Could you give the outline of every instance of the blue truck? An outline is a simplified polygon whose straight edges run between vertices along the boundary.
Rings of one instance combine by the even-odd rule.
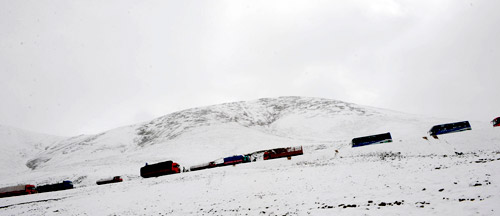
[[[250,162],[250,157],[246,155],[234,155],[236,156],[227,157],[223,159],[224,161],[223,165],[234,165],[236,164]]]
[[[352,147],[356,147],[368,145],[373,144],[385,143],[392,142],[392,138],[390,132],[386,133],[374,135],[362,137],[360,137],[352,139]]]

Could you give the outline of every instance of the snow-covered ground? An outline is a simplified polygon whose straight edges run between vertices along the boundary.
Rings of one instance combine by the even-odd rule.
[[[170,114],[148,122],[116,129],[94,135],[85,135],[69,138],[48,138],[52,141],[35,153],[29,152],[20,165],[1,159],[0,187],[20,183],[40,184],[72,179],[76,189],[0,199],[0,215],[302,215],[500,215],[499,197],[500,167],[500,128],[492,128],[488,122],[471,122],[473,130],[439,136],[439,140],[422,138],[433,125],[455,121],[413,115],[319,98],[281,97],[245,102],[238,102],[191,109]],[[304,155],[286,159],[262,161],[146,179],[139,178],[139,169],[146,162],[152,163],[171,159],[186,167],[228,156],[272,148],[304,145]],[[353,137],[390,132],[395,142],[352,148],[348,144]],[[100,178],[122,175],[125,182],[98,186],[94,182]],[[28,163],[33,169],[17,169]],[[0,157],[11,158],[2,152]],[[19,142],[19,146],[32,145]]]

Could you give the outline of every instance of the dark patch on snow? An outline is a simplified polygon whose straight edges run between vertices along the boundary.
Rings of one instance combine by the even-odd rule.
[[[8,208],[12,206],[23,205],[28,204],[41,202],[56,201],[68,198],[66,197],[61,197],[63,198],[50,199],[46,199],[34,201],[19,203],[3,206],[0,206],[0,209],[4,208]]]
[[[40,157],[41,158],[36,158],[28,161],[26,164],[27,167],[33,170],[34,170],[40,165],[43,163],[45,163],[50,160],[50,158],[46,158]]]
[[[312,113],[309,111],[320,111],[314,114],[328,116],[336,115],[341,113],[347,115],[360,115],[369,116],[378,113],[372,110],[368,111],[356,105],[339,101],[315,98],[291,97],[280,97],[278,98],[265,98],[249,102],[236,102],[216,105],[205,107],[189,109],[172,113],[149,122],[141,126],[136,129],[138,137],[133,141],[140,147],[157,143],[159,139],[164,140],[171,140],[195,128],[217,124],[236,123],[244,127],[264,129],[263,132],[273,133],[268,128],[279,119],[291,113],[300,114]]]

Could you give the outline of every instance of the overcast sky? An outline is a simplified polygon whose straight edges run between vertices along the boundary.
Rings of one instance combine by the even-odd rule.
[[[280,96],[306,96],[328,98],[411,113],[465,120],[489,121],[500,114],[500,1],[453,0],[407,1],[378,0],[320,1],[235,1],[97,0],[0,0],[0,124],[51,134],[67,136],[96,133],[117,127],[149,120],[182,109],[228,102]]]

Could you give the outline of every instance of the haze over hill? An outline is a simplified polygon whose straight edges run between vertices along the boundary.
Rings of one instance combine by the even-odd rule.
[[[139,190],[149,191],[139,196],[149,202],[158,203],[153,200],[162,195],[152,189],[145,189],[143,184],[154,187],[167,187],[179,196],[182,190],[192,191],[174,202],[184,204],[191,198],[213,196],[216,201],[201,201],[186,212],[176,207],[168,207],[174,212],[196,214],[202,212],[207,213],[206,205],[215,204],[219,210],[227,208],[225,204],[216,204],[226,199],[222,194],[244,193],[247,198],[238,199],[237,204],[252,203],[250,197],[263,193],[264,201],[275,197],[282,198],[309,192],[307,208],[296,208],[302,214],[315,203],[314,195],[332,201],[322,190],[339,190],[344,194],[373,198],[387,192],[381,184],[386,181],[403,188],[395,192],[400,198],[414,190],[414,184],[422,185],[430,182],[425,178],[413,183],[408,177],[414,174],[431,177],[437,173],[426,172],[440,166],[453,170],[443,181],[473,177],[478,171],[470,171],[477,168],[466,164],[480,158],[496,159],[496,155],[500,150],[500,134],[486,122],[471,122],[473,130],[452,135],[445,135],[438,140],[422,140],[432,125],[455,120],[437,119],[358,105],[330,99],[299,97],[260,98],[253,101],[228,103],[179,111],[146,122],[114,129],[93,135],[83,135],[69,138],[38,135],[2,127],[4,131],[16,131],[17,136],[2,131],[3,137],[20,137],[10,139],[15,146],[8,152],[2,151],[0,186],[21,183],[40,184],[71,180],[90,197],[82,197],[74,192],[60,192],[89,201],[98,188],[94,186],[96,179],[117,175],[124,176],[127,186],[117,186],[120,194],[128,190],[136,191],[126,195],[125,203],[133,201]],[[295,157],[292,162],[286,160],[257,162],[234,167],[186,173],[150,180],[143,180],[138,176],[140,167],[146,162],[152,163],[171,159],[185,167],[237,154],[243,154],[271,148],[304,145],[304,156]],[[353,137],[390,132],[395,142],[352,149],[349,143]],[[238,175],[244,175],[247,180],[263,180],[269,186],[259,186],[245,180],[242,184],[253,185],[247,190],[228,185],[230,180],[238,181]],[[83,212],[92,213],[89,206],[82,207],[72,200],[74,207],[65,210],[72,214]],[[127,211],[111,210],[106,213],[137,214],[140,208],[130,207]],[[285,204],[299,202],[301,198],[278,202],[278,209],[287,209]],[[497,178],[499,173],[490,172],[489,163],[481,175],[495,176],[487,179]],[[379,182],[368,188],[370,178],[377,178]],[[106,192],[110,196],[102,202],[110,204],[113,192]],[[24,198],[18,197],[2,202],[14,203]],[[40,198],[43,194],[23,196],[30,199]],[[433,185],[446,184],[436,179],[431,179]],[[207,180],[207,189],[197,185]],[[442,161],[437,155],[445,155],[449,160]],[[164,209],[157,205],[151,214]],[[467,174],[460,171],[462,165],[466,165]],[[299,188],[286,188],[300,182]],[[337,182],[334,187],[328,186],[335,178]],[[279,190],[290,190],[290,194],[282,194]],[[461,157],[456,156],[456,152],[466,153]],[[257,202],[252,208],[262,209]],[[499,191],[495,184],[491,191]],[[349,187],[351,191],[339,189],[343,187]],[[209,183],[215,178],[220,183]],[[498,167],[498,162],[494,161],[492,165]],[[302,176],[305,169],[308,177]],[[172,184],[181,189],[172,189]],[[202,205],[204,210],[195,210]],[[164,186],[153,186],[163,182]],[[387,161],[387,157],[397,162]],[[356,187],[364,188],[365,192]]]

